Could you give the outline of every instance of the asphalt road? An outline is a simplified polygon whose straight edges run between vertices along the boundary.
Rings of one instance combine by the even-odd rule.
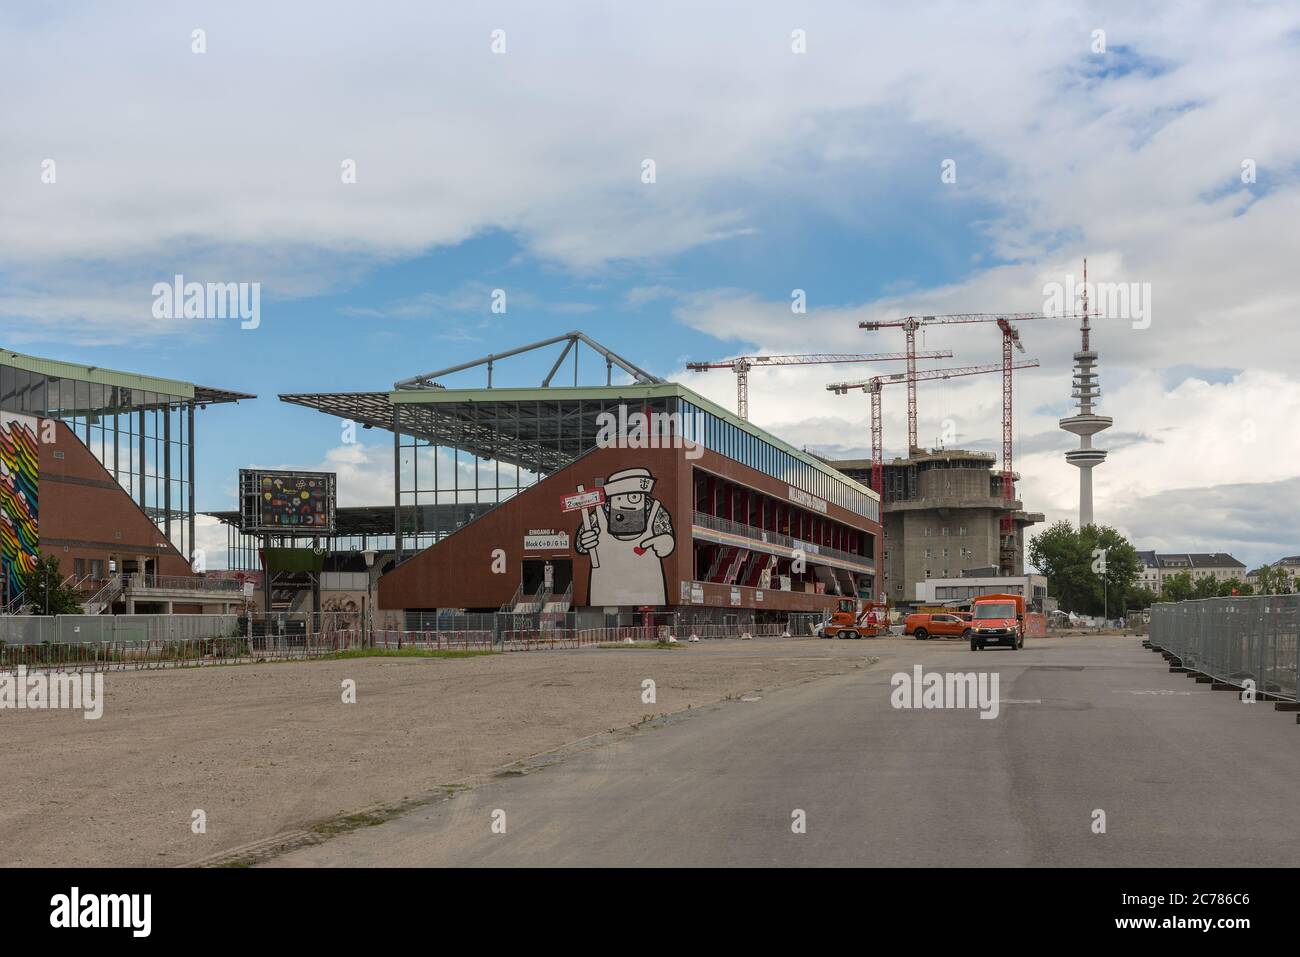
[[[1296,865],[1300,860],[1300,733],[1293,716],[1170,673],[1165,662],[1131,638],[1030,639],[1024,650],[971,653],[963,643],[885,639],[871,643],[881,659],[873,668],[728,702],[594,747],[578,748],[527,774],[504,776],[426,808],[277,857],[270,866],[670,866],[725,865],[1010,866]],[[982,670],[999,674],[999,717],[981,720],[978,710],[907,710],[891,707],[891,676],[917,665],[938,672]],[[792,832],[795,810],[805,812],[806,833]],[[1105,812],[1105,833],[1093,833],[1096,810]]]

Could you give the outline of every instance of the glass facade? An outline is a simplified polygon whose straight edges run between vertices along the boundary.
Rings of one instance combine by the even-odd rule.
[[[685,439],[701,442],[705,448],[715,451],[803,491],[875,522],[879,522],[879,503],[874,497],[847,483],[829,469],[804,460],[750,432],[683,399],[680,404]]]
[[[63,420],[185,557],[190,558],[193,542],[193,398],[45,374],[5,365],[0,367],[0,409]]]
[[[633,400],[615,394],[608,398],[567,398],[557,389],[555,399],[406,403],[394,404],[394,425],[397,521],[402,527],[400,550],[406,554],[429,546],[481,514],[483,509],[504,501],[596,447],[602,423],[622,414],[674,415],[672,428],[683,437],[802,491],[878,523],[879,501],[832,471],[803,458],[679,396],[656,396]]]

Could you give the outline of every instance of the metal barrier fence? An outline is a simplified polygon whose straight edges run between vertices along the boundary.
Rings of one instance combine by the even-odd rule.
[[[396,650],[532,651],[587,647],[601,644],[692,639],[805,637],[791,635],[785,625],[770,624],[742,626],[681,624],[577,629],[531,629],[493,633],[487,630],[433,631],[376,630],[369,638],[361,630],[336,630],[324,633],[294,633],[255,628],[254,633],[229,637],[126,640],[90,640],[67,643],[0,644],[0,672],[18,668],[93,671],[152,669],[279,660],[299,660],[327,657],[344,651],[377,648]]]
[[[1300,668],[1300,595],[1215,598],[1152,605],[1149,643],[1180,658],[1183,667],[1241,687],[1249,679],[1257,692],[1293,700],[1297,699],[1297,672]]]
[[[69,615],[47,616],[0,616],[0,645],[78,644],[113,642],[175,641],[235,637],[243,632],[238,615]]]
[[[245,636],[204,639],[152,639],[140,641],[104,641],[0,646],[0,673],[18,668],[80,671],[142,670],[220,664],[249,663],[258,661],[320,658],[367,646],[358,633],[340,633],[327,636],[257,636],[251,639]]]
[[[629,641],[688,641],[692,638],[724,638],[813,637],[820,615],[790,615],[787,623],[756,623],[726,620],[688,620],[669,611],[645,621],[642,616],[605,627],[578,628],[571,617],[558,627],[546,623],[543,627],[503,628],[513,616],[476,616],[478,628],[373,629],[368,636],[353,615],[336,615],[332,612],[275,612],[271,615],[71,615],[0,617],[0,671],[19,667],[106,671],[327,657],[340,651],[373,648],[391,649],[515,651],[573,648]]]

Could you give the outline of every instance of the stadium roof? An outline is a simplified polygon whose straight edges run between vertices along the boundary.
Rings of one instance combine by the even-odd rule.
[[[196,385],[179,380],[150,376],[31,356],[7,350],[0,350],[0,365],[36,373],[53,378],[87,382],[166,395],[170,397],[194,400],[196,404],[203,405],[236,402],[242,399],[254,399],[256,395]]]
[[[576,331],[396,382],[391,391],[280,394],[281,401],[303,406],[371,428],[377,428],[426,441],[433,445],[464,450],[482,458],[544,474],[564,466],[594,445],[597,432],[589,404],[614,406],[624,404],[663,409],[671,397],[681,399],[867,495],[878,499],[877,494],[816,457],[794,447],[679,384],[655,376],[582,333]],[[503,360],[543,350],[561,343],[565,344],[539,386],[495,388],[493,382],[494,368]],[[578,385],[579,352],[584,348],[597,354],[605,368],[605,385]],[[436,379],[479,367],[487,371],[485,388],[448,388]],[[574,386],[550,385],[569,355],[573,366]],[[634,381],[619,385],[612,383],[615,367]]]
[[[783,450],[795,458],[874,497],[876,494],[828,464],[733,414],[677,382],[601,386],[459,389],[439,388],[397,390],[390,392],[280,394],[281,401],[311,408],[337,418],[350,419],[366,427],[393,431],[395,414],[399,416],[401,433],[427,440],[435,445],[455,446],[485,458],[534,470],[548,471],[563,466],[575,456],[556,452],[556,443],[566,423],[571,423],[583,402],[640,405],[655,399],[678,397]],[[496,426],[503,416],[517,423],[526,422],[528,435],[520,429],[505,432]]]

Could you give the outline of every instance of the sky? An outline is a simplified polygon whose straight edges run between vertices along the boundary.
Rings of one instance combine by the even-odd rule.
[[[917,314],[1039,311],[1082,277],[1132,292],[1094,325],[1109,459],[1095,471],[1095,517],[1151,550],[1229,551],[1251,566],[1299,551],[1300,261],[1300,7],[1292,3],[654,3],[225,3],[5,4],[0,15],[0,345],[21,352],[257,393],[258,400],[199,413],[197,506],[234,509],[237,468],[256,465],[337,470],[342,505],[391,502],[391,444],[374,431],[346,444],[340,421],[276,400],[280,392],[384,390],[397,380],[575,329],[734,410],[733,374],[686,372],[685,362],[761,353],[902,351],[902,332],[859,330],[859,321]],[[1027,509],[1077,521],[1078,474],[1062,453],[1078,441],[1055,426],[1068,411],[1077,325],[1064,319],[1021,323],[1026,356],[1041,363],[1015,377],[1015,463]],[[898,371],[897,363],[766,369],[751,376],[750,419],[795,445],[832,455],[868,455],[869,404],[863,394],[831,395],[826,383]],[[920,386],[921,444],[1000,451],[1001,377],[985,375]],[[155,283],[259,283],[259,322],[157,315]],[[1002,346],[993,325],[927,328],[919,344],[955,354],[927,366],[997,363]],[[905,451],[905,397],[901,388],[883,392],[885,454]],[[536,368],[524,362],[497,383],[537,384]],[[464,373],[445,385],[482,385],[482,374]]]

